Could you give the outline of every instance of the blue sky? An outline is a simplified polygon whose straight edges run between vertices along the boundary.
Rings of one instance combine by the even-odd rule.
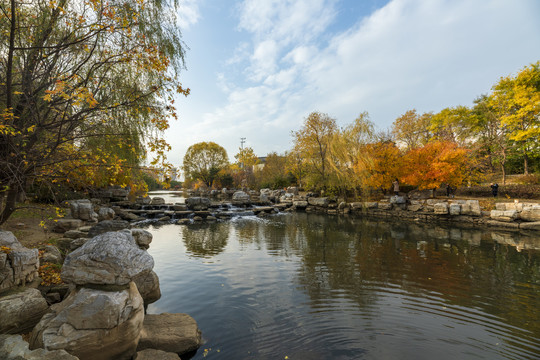
[[[241,136],[259,157],[273,151],[282,153],[292,147],[291,132],[299,129],[310,111],[319,111],[333,116],[341,127],[350,123],[361,113],[367,111],[379,130],[387,130],[398,116],[413,108],[420,112],[439,111],[446,107],[471,104],[477,96],[489,92],[492,85],[502,76],[514,74],[526,65],[540,60],[540,1],[536,0],[180,0],[179,20],[188,49],[185,56],[186,70],[180,75],[183,86],[191,88],[191,96],[177,100],[179,117],[166,132],[166,139],[173,146],[168,159],[176,166],[181,166],[183,156],[190,145],[202,141],[213,141],[224,147],[232,160],[238,151]]]

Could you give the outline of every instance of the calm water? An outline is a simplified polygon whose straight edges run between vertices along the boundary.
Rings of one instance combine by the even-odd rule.
[[[410,359],[540,359],[540,262],[539,239],[521,239],[508,234],[443,228],[432,225],[398,224],[307,214],[283,214],[264,219],[249,217],[218,223],[186,226],[170,225],[148,228],[155,235],[149,251],[155,258],[155,269],[161,281],[162,298],[148,308],[148,313],[185,312],[194,317],[202,331],[205,342],[193,359]]]

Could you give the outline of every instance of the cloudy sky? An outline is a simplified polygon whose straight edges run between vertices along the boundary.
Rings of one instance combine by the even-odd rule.
[[[540,59],[540,1],[534,0],[181,0],[180,19],[184,41],[189,48],[186,54],[186,69],[181,76],[183,85],[191,89],[191,96],[177,100],[179,118],[166,133],[166,138],[173,147],[168,159],[176,166],[181,166],[183,156],[190,145],[202,141],[213,141],[224,147],[232,160],[239,149],[241,136],[246,138],[245,146],[251,146],[259,157],[273,151],[281,153],[291,148],[291,132],[299,129],[307,115],[314,110],[327,113],[336,119],[341,126],[351,123],[361,112],[367,111],[379,130],[388,129],[396,118],[409,109],[437,112],[446,107],[471,104],[478,95],[488,93],[492,85],[502,76],[514,74],[523,67]]]

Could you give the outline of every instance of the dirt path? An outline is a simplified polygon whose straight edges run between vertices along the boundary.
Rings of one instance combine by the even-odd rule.
[[[39,248],[61,237],[61,234],[56,234],[51,231],[56,217],[56,211],[54,206],[38,204],[28,204],[29,208],[17,210],[4,224],[0,225],[0,229],[12,232],[23,246],[30,248]]]

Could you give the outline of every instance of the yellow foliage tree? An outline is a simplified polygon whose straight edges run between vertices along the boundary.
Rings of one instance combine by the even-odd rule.
[[[326,114],[318,112],[312,112],[305,120],[301,129],[293,133],[294,151],[302,158],[307,169],[306,177],[310,186],[316,188],[326,188],[328,184],[328,173],[329,149],[331,140],[338,128],[335,119]]]
[[[364,148],[365,153],[370,154],[369,161],[357,164],[359,165],[358,171],[367,173],[366,185],[373,188],[384,190],[390,188],[394,179],[401,177],[403,165],[401,152],[397,146],[391,141],[379,141],[379,142],[367,144]]]
[[[163,163],[169,147],[162,137],[162,133],[168,126],[168,119],[176,118],[173,96],[177,93],[188,95],[189,89],[183,89],[177,77],[183,64],[183,48],[174,10],[167,3],[151,0],[129,0],[122,2],[97,0],[81,1],[71,0],[43,1],[0,0],[1,15],[0,30],[7,40],[0,43],[0,51],[7,60],[0,62],[0,135],[0,223],[4,222],[15,209],[15,201],[27,184],[37,181],[51,185],[60,176],[73,176],[78,172],[81,180],[97,181],[101,174],[116,173],[103,182],[116,181],[127,182],[123,175],[132,176],[131,172],[145,158],[147,149],[155,155],[154,164]]]
[[[510,76],[502,77],[497,84],[494,85],[492,94],[490,98],[490,104],[495,110],[500,120],[502,127],[506,127],[508,131],[508,139],[517,144],[519,149],[523,155],[524,167],[524,173],[528,175],[528,157],[533,154],[540,154],[540,61],[523,68],[515,77]]]

